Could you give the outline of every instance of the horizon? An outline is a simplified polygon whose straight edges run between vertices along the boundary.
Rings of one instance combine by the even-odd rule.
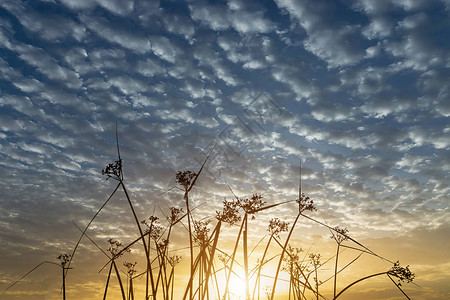
[[[248,224],[249,267],[254,267],[268,240],[267,226],[272,217],[293,224],[299,209],[288,200],[299,199],[299,189],[314,201],[317,211],[306,213],[311,219],[300,217],[291,237],[292,246],[304,249],[303,255],[318,254],[328,263],[318,270],[321,281],[333,277],[336,243],[328,226],[348,229],[349,236],[386,260],[365,253],[337,276],[338,291],[358,278],[389,270],[397,260],[416,275],[413,283],[401,285],[410,298],[433,300],[450,298],[450,210],[450,100],[450,40],[450,2],[446,0],[421,1],[320,0],[228,1],[52,0],[32,1],[10,0],[0,2],[0,174],[3,179],[0,183],[0,300],[61,299],[61,270],[57,256],[72,253],[83,230],[115,189],[118,180],[104,176],[106,166],[122,158],[124,179],[138,222],[156,215],[163,226],[170,207],[186,208],[182,186],[177,183],[177,171],[198,172],[207,155],[211,154],[190,194],[193,220],[210,220],[209,228],[212,233],[224,201],[261,195],[270,209],[259,212]],[[121,188],[95,218],[79,245],[67,278],[67,299],[98,299],[103,296],[108,269],[98,272],[109,260],[87,236],[107,252],[110,237],[127,245],[140,236],[126,196]],[[375,277],[353,286],[338,299],[406,299],[388,277]],[[188,225],[184,219],[176,228],[169,249],[182,252],[175,297],[183,293],[190,269]],[[241,223],[222,230],[217,249],[231,254]],[[138,244],[119,262],[137,262],[137,271],[145,271],[145,253]],[[282,271],[277,287],[280,299],[289,291],[287,272]],[[339,269],[360,255],[346,247]],[[321,288],[326,298],[333,298],[333,279],[329,279]],[[52,263],[45,263],[5,292],[6,288],[44,260]],[[141,278],[134,285],[139,299],[146,292]],[[274,276],[277,266],[274,260],[263,275]],[[121,295],[115,280],[111,288],[111,298]],[[272,256],[280,255],[280,246],[271,245]],[[239,244],[239,263],[243,263],[243,244]],[[280,238],[280,244],[288,237],[285,231]],[[240,286],[235,277],[230,284]]]

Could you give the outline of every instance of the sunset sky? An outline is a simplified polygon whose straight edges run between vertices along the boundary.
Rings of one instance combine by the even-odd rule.
[[[227,183],[240,198],[260,193],[268,205],[298,198],[299,165],[302,160],[302,191],[314,200],[318,210],[307,214],[331,226],[347,228],[351,236],[385,258],[409,266],[416,275],[415,284],[403,285],[411,299],[450,299],[450,0],[231,0],[227,1],[83,0],[1,0],[0,7],[0,211],[0,300],[60,299],[61,269],[46,263],[8,291],[2,291],[43,260],[55,262],[60,253],[71,253],[81,233],[73,223],[83,228],[109,196],[117,183],[101,175],[102,168],[117,159],[116,123],[126,183],[140,220],[155,214],[162,218],[171,206],[184,207],[183,192],[173,188],[177,170],[197,171],[209,151],[217,144],[192,193],[195,219],[214,217],[224,198],[233,199]],[[68,299],[101,299],[107,273],[97,273],[108,259],[85,237],[68,276]],[[121,190],[92,223],[88,236],[106,250],[109,236],[128,243],[138,234]],[[293,236],[293,245],[321,254],[324,259],[334,255],[335,247],[327,229],[303,218]],[[388,278],[366,282],[341,299],[405,299]],[[257,215],[251,222],[250,243],[254,246],[265,233],[270,217],[293,222],[297,207],[287,204]],[[390,268],[389,263],[364,256],[350,271],[339,274],[343,281]],[[186,247],[184,228],[180,226],[173,246]],[[232,242],[237,228],[227,228],[223,239]],[[323,266],[324,278],[334,265]]]

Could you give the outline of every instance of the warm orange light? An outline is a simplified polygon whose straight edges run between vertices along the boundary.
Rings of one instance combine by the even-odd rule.
[[[230,279],[229,288],[230,295],[232,299],[246,299],[245,295],[246,289],[245,280],[235,275],[232,275]]]

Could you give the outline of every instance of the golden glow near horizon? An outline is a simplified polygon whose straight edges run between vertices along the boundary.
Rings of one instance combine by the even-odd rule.
[[[317,299],[317,291],[326,299],[349,300],[403,300],[403,291],[414,300],[450,300],[450,38],[450,0],[336,0],[39,0],[0,0],[0,300],[61,300],[64,289],[69,300],[124,299],[167,298],[197,300],[210,300],[230,296],[228,300],[245,297],[244,286],[249,286],[248,295],[261,299]],[[63,254],[74,255],[70,266]]]

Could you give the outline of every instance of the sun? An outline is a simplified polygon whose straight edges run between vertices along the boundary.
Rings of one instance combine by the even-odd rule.
[[[246,284],[244,279],[239,277],[235,275],[232,275],[230,279],[229,286],[229,291],[232,296],[232,299],[245,299]],[[250,288],[249,294],[253,293],[252,292],[250,287],[249,290]]]

